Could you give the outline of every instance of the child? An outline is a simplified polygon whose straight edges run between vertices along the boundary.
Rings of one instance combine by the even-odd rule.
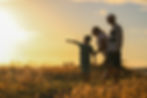
[[[80,66],[82,71],[82,75],[85,80],[89,80],[90,76],[90,58],[91,54],[94,54],[94,52],[90,44],[91,40],[91,37],[90,36],[86,36],[84,39],[84,42],[82,43],[79,42],[74,40],[67,40],[67,42],[75,44],[79,46],[80,50]]]

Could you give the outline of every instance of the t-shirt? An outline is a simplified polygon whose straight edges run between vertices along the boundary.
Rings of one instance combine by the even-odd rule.
[[[123,42],[123,32],[121,27],[117,24],[116,24],[111,31],[108,44],[108,51],[111,52],[116,52],[121,50]]]
[[[84,66],[89,65],[90,65],[90,57],[92,52],[93,54],[93,48],[89,45],[83,44],[79,44],[80,48],[80,61],[83,66],[84,63]]]

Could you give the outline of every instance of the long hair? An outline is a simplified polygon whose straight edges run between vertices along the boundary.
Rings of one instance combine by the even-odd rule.
[[[96,26],[95,26],[92,31],[94,33],[100,33],[98,32],[102,33],[105,33],[100,27]]]

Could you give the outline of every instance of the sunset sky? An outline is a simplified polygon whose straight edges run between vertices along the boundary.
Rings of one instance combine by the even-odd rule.
[[[108,35],[111,27],[106,23],[106,17],[109,13],[113,13],[117,15],[119,23],[123,28],[124,30],[125,39],[123,51],[123,59],[125,64],[129,66],[147,66],[147,0],[0,0],[0,63],[8,63],[13,61],[17,61],[25,63],[34,62],[32,63],[43,64],[47,63],[50,64],[61,64],[69,62],[78,63],[78,49],[76,46],[70,45],[65,42],[66,38],[72,38],[81,41],[84,35],[91,34],[91,30],[93,26],[97,25],[104,29]]]

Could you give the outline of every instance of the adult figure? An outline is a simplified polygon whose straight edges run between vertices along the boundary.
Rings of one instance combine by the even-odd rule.
[[[109,16],[108,14],[107,21],[111,26],[112,28],[110,32],[108,47],[108,56],[110,56],[110,61],[113,66],[120,68],[122,65],[122,54],[121,56],[122,51],[123,39],[123,32],[121,27],[117,22],[116,16],[114,14],[110,14]]]
[[[108,14],[107,21],[111,26],[112,27],[111,29],[109,38],[108,43],[107,63],[109,67],[108,68],[108,72],[107,74],[110,78],[110,75],[113,75],[113,77],[116,83],[117,83],[120,77],[120,73],[122,69],[122,57],[121,52],[122,54],[123,38],[123,31],[121,27],[117,22],[116,16],[114,14],[110,14],[109,16]]]
[[[102,53],[103,54],[106,59],[107,57],[106,58],[107,54],[107,50],[108,46],[107,48],[108,44],[108,39],[105,33],[100,27],[96,26],[92,29],[92,33],[96,38],[97,44],[96,42],[97,48],[98,48],[97,53]],[[105,65],[105,62],[104,63]]]

